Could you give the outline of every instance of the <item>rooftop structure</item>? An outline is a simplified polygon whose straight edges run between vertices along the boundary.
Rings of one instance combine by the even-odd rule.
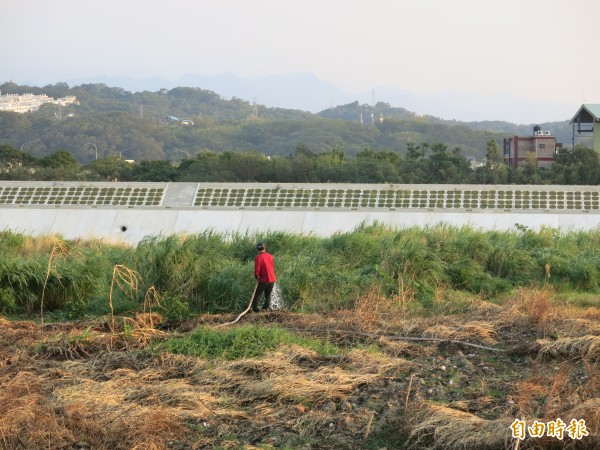
[[[593,137],[593,150],[600,153],[600,104],[583,104],[571,120],[570,122],[573,127],[573,149],[575,146],[575,131],[579,134],[592,133]]]

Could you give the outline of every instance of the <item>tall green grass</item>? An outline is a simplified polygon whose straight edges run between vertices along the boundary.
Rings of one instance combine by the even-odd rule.
[[[531,230],[522,226],[512,231],[486,231],[446,225],[396,230],[379,225],[372,225],[327,237],[305,236],[282,232],[224,235],[208,232],[187,236],[150,236],[134,247],[112,246],[96,242],[67,243],[78,257],[65,256],[54,261],[46,279],[52,239],[46,237],[39,240],[8,232],[0,232],[0,250],[4,251],[0,264],[0,312],[36,314],[44,288],[44,310],[68,311],[70,316],[107,313],[112,270],[117,263],[135,271],[139,277],[139,291],[135,299],[121,292],[114,292],[113,305],[117,313],[126,314],[142,305],[145,293],[154,288],[165,302],[165,314],[175,317],[200,312],[240,311],[247,305],[254,285],[253,273],[256,241],[263,241],[275,258],[278,282],[286,307],[300,311],[321,311],[349,308],[372,286],[389,295],[410,293],[423,307],[428,307],[442,289],[475,293],[490,299],[519,286],[553,285],[556,291],[596,292],[600,287],[600,231],[560,233],[552,229]]]
[[[43,255],[36,255],[32,258],[8,257],[0,260],[0,289],[3,293],[0,299],[0,307],[3,312],[24,312],[30,314],[39,311],[43,291],[44,293],[44,308],[48,310],[65,309],[72,316],[80,315],[87,308],[89,300],[94,297],[100,286],[99,279],[92,259],[82,261],[72,258],[56,260],[48,273],[48,258]]]

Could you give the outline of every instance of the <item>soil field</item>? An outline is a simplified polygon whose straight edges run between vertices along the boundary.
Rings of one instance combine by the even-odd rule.
[[[370,292],[351,309],[319,314],[306,314],[278,311],[246,314],[234,325],[218,326],[237,318],[232,314],[198,316],[185,322],[165,323],[157,313],[146,313],[127,319],[106,317],[73,323],[40,323],[0,319],[0,449],[409,449],[600,449],[600,309],[594,306],[578,307],[557,301],[552,290],[520,290],[501,302],[493,303],[473,298],[464,310],[442,314],[411,313],[408,306]],[[337,351],[319,352],[297,343],[281,344],[259,356],[227,359],[202,357],[168,351],[160,345],[174,338],[187,339],[198,326],[220,333],[242,327],[278,328],[299,338],[321,341]]]

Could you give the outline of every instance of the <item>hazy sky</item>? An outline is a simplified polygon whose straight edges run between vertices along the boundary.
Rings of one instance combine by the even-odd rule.
[[[174,80],[187,73],[213,75],[228,72],[247,78],[300,71],[309,72],[350,92],[368,91],[381,84],[420,94],[433,94],[445,91],[466,91],[477,94],[507,95],[573,105],[573,115],[581,102],[600,103],[600,63],[598,43],[599,0],[305,0],[105,0],[94,2],[83,0],[3,0],[0,15],[0,82],[11,80],[17,83],[33,82],[39,85],[98,75],[144,78],[156,76]]]

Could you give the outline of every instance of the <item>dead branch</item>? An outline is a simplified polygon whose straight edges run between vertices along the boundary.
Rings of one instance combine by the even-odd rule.
[[[332,333],[366,337],[374,339],[379,339],[383,338],[391,340],[402,341],[415,341],[432,342],[447,343],[468,346],[485,350],[501,352],[507,352],[507,349],[502,349],[485,346],[464,341],[443,338],[413,337],[408,336],[388,335],[369,333],[348,330],[334,329],[302,329],[302,331],[325,333]]]

